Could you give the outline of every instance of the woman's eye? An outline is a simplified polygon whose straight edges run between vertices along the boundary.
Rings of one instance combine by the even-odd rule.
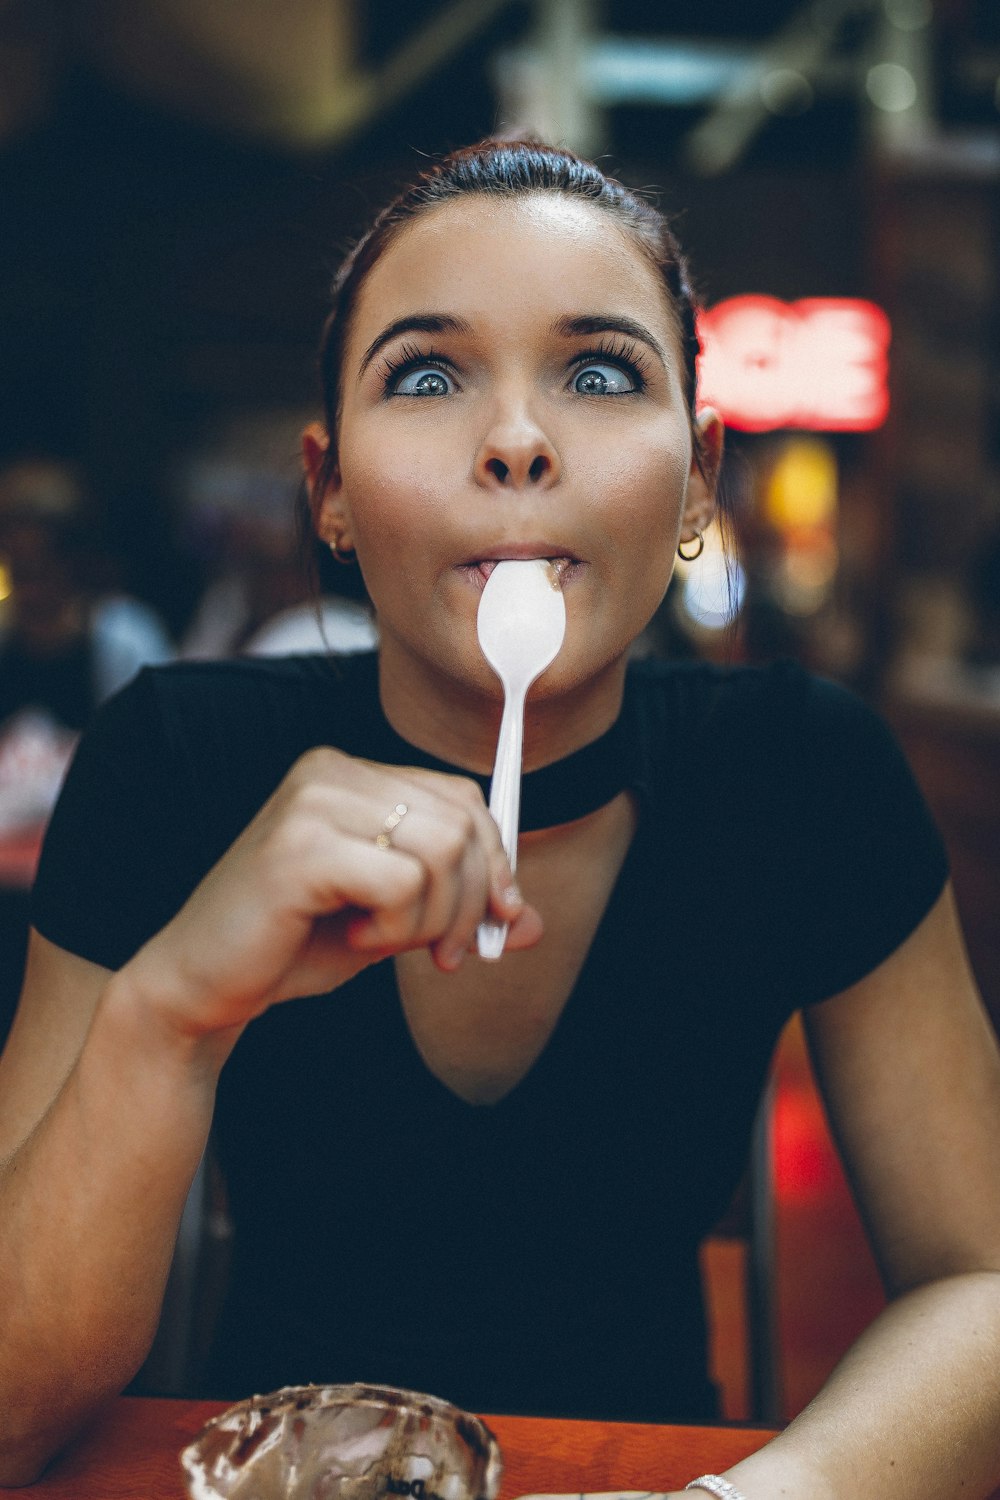
[[[636,382],[625,370],[614,364],[601,362],[591,362],[577,372],[573,380],[573,388],[578,394],[599,396],[631,393],[638,389]]]
[[[447,395],[454,390],[454,383],[451,377],[439,368],[425,367],[412,369],[396,379],[392,386],[392,394],[421,397],[438,397]]]

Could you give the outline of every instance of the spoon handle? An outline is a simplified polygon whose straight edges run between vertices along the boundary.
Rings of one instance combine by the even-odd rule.
[[[507,689],[490,789],[489,810],[500,831],[501,841],[513,873],[516,867],[521,781],[524,706],[525,694]],[[498,960],[503,952],[509,925],[494,918],[485,918],[477,929],[478,955],[485,960]]]

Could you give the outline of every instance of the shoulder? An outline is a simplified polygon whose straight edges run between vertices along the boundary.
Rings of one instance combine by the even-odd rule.
[[[377,674],[373,654],[340,659],[319,653],[277,657],[244,657],[221,660],[180,661],[146,668],[101,711],[106,718],[153,714],[167,732],[230,726],[234,731],[260,734],[293,727],[305,733],[333,730],[349,704],[353,718],[377,701]]]
[[[629,695],[635,738],[650,791],[678,785],[701,798],[703,818],[730,826],[745,838],[753,831],[769,845],[782,833],[814,825],[816,817],[835,834],[865,822],[884,828],[886,820],[928,822],[922,798],[896,738],[878,711],[846,687],[785,661],[761,667],[723,667],[712,664],[676,664],[642,661],[629,670]]]
[[[223,695],[228,700],[256,699],[262,694],[275,693],[286,697],[306,690],[333,688],[342,680],[339,661],[319,653],[261,657],[245,656],[214,660],[181,660],[150,667],[141,674],[146,690],[161,701],[180,703]]]
[[[877,716],[848,689],[814,675],[789,660],[761,666],[724,666],[705,662],[673,663],[647,659],[629,665],[627,697],[636,719],[638,737],[654,752],[659,741],[680,741],[701,757],[721,755],[731,764],[735,758],[789,753],[794,746],[823,736],[837,727],[839,734],[864,733]]]
[[[643,702],[649,730],[647,804],[660,846],[682,849],[691,900],[725,920],[724,963],[737,956],[736,970],[761,977],[757,991],[783,997],[792,1008],[836,993],[872,970],[911,932],[938,897],[947,875],[947,855],[906,759],[880,714],[850,690],[788,662],[759,668],[644,664],[629,680]]]
[[[221,796],[223,783],[259,805],[296,760],[316,745],[334,745],[351,754],[364,754],[379,714],[375,657],[340,660],[318,654],[283,658],[239,658],[217,661],[182,661],[146,668],[100,708],[77,749],[77,782],[88,767],[100,783],[109,776],[144,786],[159,783],[200,789],[203,795]]]
[[[726,665],[702,661],[674,662],[648,657],[629,663],[627,678],[630,692],[648,700],[659,698],[698,719],[732,711],[752,714],[756,708],[785,708],[794,714],[808,707],[813,698],[832,702],[858,700],[850,690],[830,680],[817,676],[789,658],[761,665]]]

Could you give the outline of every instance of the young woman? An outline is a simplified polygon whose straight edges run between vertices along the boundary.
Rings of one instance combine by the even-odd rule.
[[[630,648],[663,597],[677,551],[709,524],[721,443],[719,419],[696,406],[694,313],[681,253],[658,213],[587,163],[536,145],[486,143],[442,161],[383,214],[342,271],[324,341],[325,421],[304,436],[314,525],[339,556],[356,555],[378,614],[378,657],[183,665],[149,672],[110,705],[81,747],[46,842],[24,998],[0,1076],[6,1167],[0,1186],[0,1481],[29,1481],[105,1396],[126,1384],[152,1340],[179,1214],[212,1125],[236,1227],[235,1261],[207,1385],[224,1396],[305,1380],[376,1379],[428,1389],[477,1408],[660,1420],[712,1416],[695,1250],[738,1182],[770,1050],[787,1016],[804,1005],[821,1082],[893,1299],[812,1405],[775,1442],[725,1476],[747,1499],[983,1495],[1000,1474],[1000,1232],[1000,1065],[958,935],[940,843],[890,736],[855,699],[797,670],[627,664]],[[516,556],[554,559],[567,605],[566,645],[529,696],[517,890],[482,797],[495,747],[502,694],[476,643],[476,606],[492,564]],[[511,922],[508,952],[494,965],[475,957],[475,927],[487,912]]]

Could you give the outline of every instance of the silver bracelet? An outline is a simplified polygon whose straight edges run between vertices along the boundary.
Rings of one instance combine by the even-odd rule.
[[[691,1481],[685,1487],[685,1492],[699,1488],[721,1500],[746,1500],[745,1496],[730,1482],[718,1475],[707,1474]]]

